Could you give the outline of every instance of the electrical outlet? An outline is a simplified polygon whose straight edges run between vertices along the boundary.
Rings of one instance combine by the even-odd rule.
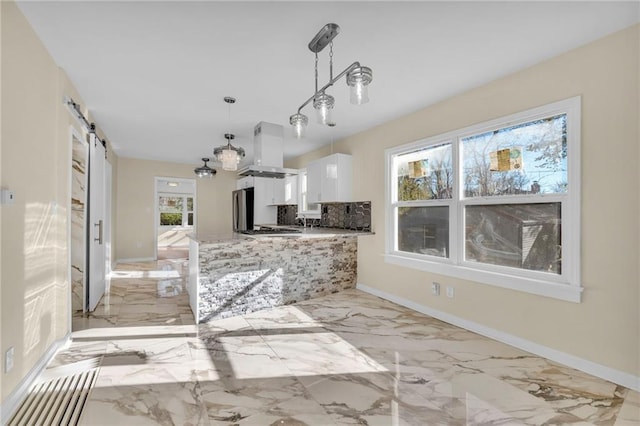
[[[14,364],[14,347],[10,347],[5,353],[5,373],[7,373],[13,368]]]
[[[450,286],[449,285],[446,289],[446,293],[447,297],[452,298],[454,298],[454,288]]]
[[[433,295],[438,296],[440,295],[440,283],[436,282],[432,282],[431,290]]]

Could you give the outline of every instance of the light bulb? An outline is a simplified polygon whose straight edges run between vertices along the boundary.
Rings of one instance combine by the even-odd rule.
[[[350,101],[352,104],[359,105],[369,102],[368,87],[372,80],[372,70],[367,67],[357,67],[348,73],[346,80],[347,85],[350,86]]]
[[[316,110],[316,114],[318,123],[325,125],[330,122],[332,122],[332,110],[335,103],[335,99],[331,96],[324,93],[320,93],[314,98],[313,105]]]
[[[368,90],[368,86],[363,84],[362,81],[357,81],[354,85],[350,86],[350,102],[355,105],[360,105],[369,102]]]
[[[299,139],[305,136],[306,127],[308,123],[308,118],[304,114],[298,113],[290,116],[290,123],[293,128],[294,136]]]

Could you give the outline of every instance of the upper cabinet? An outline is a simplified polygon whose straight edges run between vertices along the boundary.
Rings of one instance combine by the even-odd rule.
[[[343,202],[352,201],[352,159],[351,155],[337,153],[314,161],[307,164],[307,195],[309,203]]]
[[[274,185],[274,204],[281,205],[286,205],[297,204],[298,184],[298,175],[288,176],[283,179],[276,179],[277,182]]]
[[[266,178],[256,177],[252,178],[255,186],[255,196],[260,198],[260,200],[268,205],[284,205],[297,204],[297,175],[281,178]]]

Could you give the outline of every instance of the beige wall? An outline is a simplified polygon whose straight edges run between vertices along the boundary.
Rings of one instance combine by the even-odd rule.
[[[196,178],[196,211],[197,231],[201,234],[217,234],[230,232],[232,224],[231,213],[231,193],[235,188],[237,177],[235,173],[218,170],[217,175],[210,179],[197,179],[193,170],[203,163],[196,161],[192,164],[184,164],[126,158],[120,157],[118,163],[117,183],[118,187],[117,199],[116,260],[150,258],[154,256],[155,241],[154,220],[154,193],[155,177]]]
[[[51,343],[64,336],[56,322],[59,318],[55,303],[47,303],[57,299],[58,273],[60,267],[57,263],[60,229],[60,217],[56,210],[65,209],[57,193],[58,132],[56,114],[56,101],[59,90],[58,69],[13,3],[2,2],[2,112],[2,186],[15,191],[16,203],[10,206],[2,206],[2,330],[1,354],[11,346],[15,347],[15,365],[13,370],[3,375],[2,400],[39,359]],[[39,169],[38,173],[29,172],[35,168]]]
[[[53,343],[65,337],[69,330],[69,294],[68,211],[70,200],[70,125],[83,135],[82,129],[63,104],[63,95],[71,96],[77,103],[84,103],[63,71],[58,68],[14,2],[2,1],[0,5],[1,15],[1,114],[0,145],[1,149],[0,186],[11,189],[16,195],[15,204],[1,207],[1,292],[0,302],[1,324],[0,355],[10,347],[15,347],[15,361],[13,370],[8,373],[0,372],[2,403],[42,357]]]
[[[335,151],[353,154],[355,200],[372,200],[374,236],[360,239],[358,263],[358,282],[457,316],[632,375],[640,375],[639,265],[639,199],[638,54],[639,27],[635,26],[527,69],[349,138],[335,145]],[[384,263],[384,149],[577,95],[582,95],[582,283],[585,289],[582,303],[576,304],[424,272]],[[455,299],[431,296],[429,286],[433,280],[456,287]],[[311,159],[327,154],[327,148],[287,162],[286,167],[301,167]],[[375,102],[375,80],[371,89],[372,102]]]

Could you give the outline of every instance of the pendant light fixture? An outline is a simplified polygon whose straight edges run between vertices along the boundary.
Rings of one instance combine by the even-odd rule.
[[[238,169],[238,165],[241,159],[245,157],[245,152],[243,148],[235,147],[230,142],[236,137],[228,131],[224,136],[227,141],[226,145],[215,148],[213,153],[217,160],[222,163],[222,169],[228,171],[235,171]],[[224,102],[228,104],[229,114],[228,112],[229,129],[231,125],[231,105],[236,102],[236,99],[232,97],[225,97]]]
[[[209,158],[202,158],[204,165],[193,170],[198,177],[203,178],[210,178],[214,176],[217,172],[215,169],[210,168],[207,164],[210,160]]]
[[[320,30],[309,43],[308,47],[315,55],[315,93],[299,107],[297,113],[290,116],[290,121],[296,138],[304,137],[306,127],[308,123],[308,117],[300,112],[304,107],[312,102],[317,114],[317,120],[319,124],[328,125],[333,122],[332,117],[332,110],[335,104],[335,98],[324,92],[341,78],[346,77],[346,83],[350,88],[350,103],[359,105],[369,102],[368,86],[372,81],[372,69],[362,66],[356,61],[346,68],[335,77],[333,75],[333,39],[339,34],[340,28],[336,23],[328,23]],[[329,82],[318,90],[318,55],[328,44],[330,48],[329,59]]]
[[[231,141],[235,138],[235,134],[226,133],[224,136],[227,141],[227,145],[219,147],[214,149],[214,154],[218,161],[222,162],[222,169],[228,171],[233,171],[237,170],[240,160],[245,156],[245,152],[243,148],[235,147],[231,145]]]

